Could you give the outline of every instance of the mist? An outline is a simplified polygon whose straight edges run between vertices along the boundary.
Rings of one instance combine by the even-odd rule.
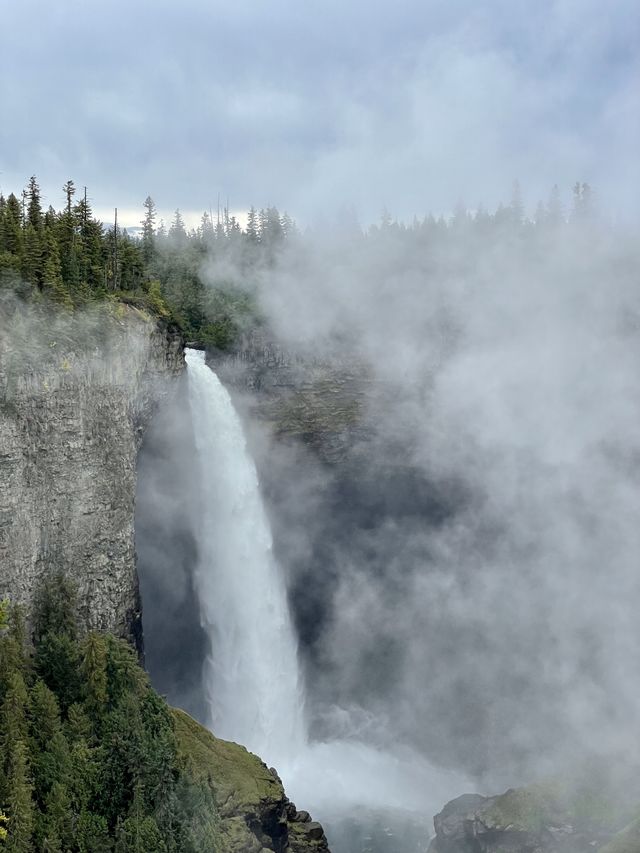
[[[637,249],[630,233],[588,219],[561,225],[505,223],[459,212],[448,227],[428,219],[409,228],[390,221],[364,232],[337,228],[308,233],[282,251],[274,267],[263,273],[257,294],[279,346],[362,373],[369,383],[362,410],[363,434],[353,442],[346,472],[302,459],[303,451],[274,440],[254,426],[254,448],[271,495],[276,534],[302,632],[309,693],[318,737],[357,735],[380,745],[409,744],[432,762],[469,773],[486,790],[573,768],[593,754],[612,764],[628,760],[637,720],[640,655],[636,625],[640,588],[636,570],[639,442]],[[315,612],[318,630],[308,625]]]

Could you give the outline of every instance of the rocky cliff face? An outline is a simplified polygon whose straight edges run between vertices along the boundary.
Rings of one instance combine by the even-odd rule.
[[[246,394],[245,403],[250,407],[252,416],[266,423],[280,439],[297,439],[313,449],[321,460],[329,464],[342,461],[352,446],[370,435],[364,413],[374,394],[374,384],[366,367],[355,359],[318,359],[309,354],[295,353],[283,347],[267,332],[257,329],[246,335],[231,352],[210,354],[208,359],[223,383],[238,395]]]
[[[145,426],[158,402],[173,390],[173,380],[184,369],[180,336],[134,308],[118,305],[102,305],[92,313],[72,316],[14,305],[2,314],[0,333],[0,596],[8,595],[29,610],[40,578],[47,572],[65,572],[77,582],[81,623],[88,628],[113,631],[133,641],[141,650],[142,642],[134,544],[134,503],[137,453]]]
[[[435,837],[429,849],[430,853],[547,853],[581,853],[588,850],[607,852],[636,853],[640,850],[639,832],[640,822],[637,818],[637,802],[632,793],[637,787],[624,784],[624,792],[612,790],[595,776],[587,777],[580,782],[573,780],[568,784],[558,780],[510,790],[499,796],[485,797],[474,794],[464,795],[448,803],[440,813],[434,817]]]

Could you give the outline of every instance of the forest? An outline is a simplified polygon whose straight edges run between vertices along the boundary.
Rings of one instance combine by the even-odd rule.
[[[275,265],[283,247],[303,247],[310,230],[302,234],[291,217],[274,207],[249,209],[245,228],[226,208],[214,220],[205,210],[198,228],[188,230],[178,209],[168,228],[158,218],[155,203],[149,195],[144,201],[139,231],[133,236],[116,224],[106,225],[95,217],[85,188],[80,197],[73,179],[63,185],[64,208],[44,207],[37,178],[32,175],[23,191],[0,196],[0,291],[12,290],[29,301],[48,300],[69,311],[93,301],[110,299],[134,304],[177,324],[185,338],[223,350],[230,346],[244,328],[263,322],[255,292],[266,271]],[[490,213],[481,205],[471,212],[460,202],[450,217],[428,215],[407,225],[396,220],[384,209],[379,222],[363,230],[352,211],[345,209],[328,229],[341,246],[352,243],[371,246],[388,237],[401,241],[410,251],[417,246],[429,254],[458,243],[493,244],[516,234],[525,243],[569,225],[596,221],[597,215],[590,185],[578,182],[573,186],[571,203],[564,206],[560,189],[554,185],[546,203],[539,202],[533,216],[527,216],[518,182],[514,182],[510,201]]]
[[[166,702],[153,691],[130,646],[109,634],[80,636],[76,625],[74,588],[64,576],[52,576],[39,588],[33,628],[34,644],[28,643],[23,615],[18,606],[2,607],[0,635],[0,799],[6,850],[18,853],[72,851],[94,853],[141,851],[208,851],[216,848],[216,812],[210,787],[191,778],[188,766],[179,760],[171,716]]]

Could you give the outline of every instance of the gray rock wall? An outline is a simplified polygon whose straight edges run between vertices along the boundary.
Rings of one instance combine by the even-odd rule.
[[[71,576],[78,586],[79,616],[84,627],[112,631],[133,641],[141,651],[140,609],[134,547],[134,504],[137,454],[143,432],[156,405],[173,390],[173,380],[184,368],[181,338],[134,308],[116,305],[64,322],[59,317],[15,306],[0,318],[0,594],[25,605],[28,613],[39,581],[45,573],[61,571]]]
[[[266,424],[271,432],[283,440],[299,441],[313,450],[319,459],[326,463],[333,464],[341,463],[354,445],[370,437],[371,427],[366,421],[366,410],[381,389],[372,380],[366,365],[354,358],[317,358],[311,353],[295,353],[284,348],[266,331],[254,330],[240,340],[233,351],[224,353],[208,353],[208,362],[235,397],[237,405],[248,410],[251,416]]]

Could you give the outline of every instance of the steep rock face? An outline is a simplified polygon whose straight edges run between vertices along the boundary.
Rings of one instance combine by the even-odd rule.
[[[243,746],[218,739],[181,710],[173,710],[173,718],[180,752],[195,778],[206,781],[212,788],[218,808],[220,821],[220,852],[228,853],[329,853],[328,845],[321,825],[312,820],[307,812],[299,812],[287,798],[276,772],[267,768],[258,757],[248,752]]]
[[[6,595],[30,609],[39,580],[46,572],[63,571],[77,582],[81,624],[88,628],[113,631],[133,641],[141,649],[140,607],[135,562],[133,521],[137,453],[144,429],[157,402],[172,390],[173,380],[183,369],[182,343],[179,335],[136,309],[117,304],[98,308],[94,313],[65,319],[61,311],[51,315],[21,306],[2,316],[0,332],[0,595]]]
[[[448,803],[440,813],[434,817],[435,837],[430,847],[430,853],[534,853],[581,853],[586,850],[621,851],[638,853],[640,849],[637,820],[622,830],[633,812],[633,807],[597,784],[587,784],[581,788],[553,783],[509,790],[500,796],[485,797],[474,794],[464,795]]]
[[[313,448],[322,461],[332,463],[341,462],[352,446],[370,434],[364,416],[365,403],[373,397],[373,383],[365,366],[354,359],[328,360],[293,352],[284,348],[264,330],[254,330],[238,342],[231,352],[209,354],[208,359],[223,383],[238,394],[246,393],[245,401],[250,407],[252,416],[266,423],[279,438],[298,440]]]

